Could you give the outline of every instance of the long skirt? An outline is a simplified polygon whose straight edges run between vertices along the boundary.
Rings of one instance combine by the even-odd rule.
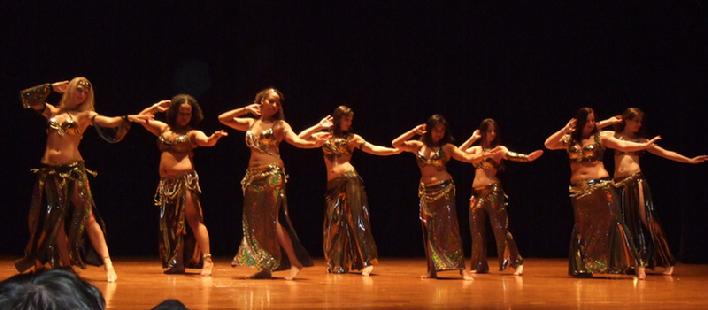
[[[243,218],[242,222],[243,236],[238,253],[234,259],[237,264],[270,271],[287,269],[291,267],[291,263],[278,241],[277,234],[277,225],[280,224],[290,239],[297,258],[303,266],[312,266],[313,262],[305,248],[301,245],[288,214],[287,201],[285,191],[286,176],[283,168],[275,165],[267,166],[247,169],[246,174],[241,183],[244,195]]]
[[[420,208],[419,213],[423,231],[424,245],[429,273],[433,274],[438,271],[447,270],[460,270],[464,269],[464,255],[459,231],[459,227],[455,204],[455,187],[454,182],[450,179],[441,182],[437,184],[426,185],[421,183],[419,187]]]
[[[579,184],[570,187],[570,198],[574,213],[574,225],[571,237],[569,256],[569,275],[578,277],[589,276],[595,273],[627,274],[639,266],[639,261],[636,249],[631,239],[630,232],[624,221],[616,189],[608,178],[602,179],[589,179]]]
[[[41,168],[32,170],[37,174],[37,178],[32,195],[28,219],[30,238],[26,246],[23,258],[15,262],[15,266],[18,271],[22,272],[36,265],[48,265],[52,268],[69,264],[83,268],[88,264],[99,266],[103,264],[103,260],[93,248],[87,235],[86,229],[91,213],[105,235],[105,226],[94,203],[88,180],[87,173],[96,174],[86,169],[83,162],[74,162],[69,164],[57,166],[45,165]],[[60,240],[61,231],[66,237],[67,243]],[[65,258],[63,262],[61,258],[63,251]]]
[[[639,257],[641,261],[646,267],[651,268],[656,266],[665,267],[669,267],[675,265],[675,259],[670,250],[667,239],[658,219],[656,215],[651,193],[649,185],[640,171],[631,176],[624,178],[616,178],[615,183],[619,191],[625,222],[629,228],[633,242],[637,247]]]
[[[173,271],[182,271],[186,268],[202,268],[201,256],[202,252],[196,245],[196,241],[185,217],[185,209],[189,198],[193,207],[198,211],[200,223],[204,221],[199,197],[201,193],[198,174],[193,170],[185,174],[177,177],[161,178],[155,193],[154,204],[159,207],[159,251],[163,268]]]
[[[362,180],[355,171],[350,171],[341,176],[328,181],[325,199],[325,217],[323,227],[323,250],[328,272],[333,273],[344,273],[352,269],[360,269],[377,264],[377,249],[369,221],[368,201]]]
[[[504,270],[510,265],[515,268],[523,263],[523,259],[518,250],[512,235],[508,227],[508,206],[507,197],[500,184],[492,184],[486,186],[475,188],[470,199],[470,212],[469,216],[472,244],[471,268],[480,274],[489,271],[486,252],[487,247],[485,233],[486,218],[489,217],[496,244],[499,263],[499,270]]]

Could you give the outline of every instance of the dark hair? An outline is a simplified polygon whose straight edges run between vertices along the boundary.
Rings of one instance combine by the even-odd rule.
[[[626,125],[626,120],[629,120],[639,118],[643,121],[645,118],[645,113],[641,109],[637,108],[627,108],[622,115],[622,122],[616,124],[615,128],[615,132],[619,133],[623,131]],[[642,124],[637,135],[640,137],[645,137],[645,126]]]
[[[266,99],[267,95],[272,91],[276,93],[279,98],[279,102],[278,113],[274,116],[276,120],[285,120],[284,110],[283,105],[284,100],[285,102],[285,97],[283,93],[277,89],[273,87],[269,87],[260,91],[256,94],[254,99],[254,103],[261,104],[264,99]]]
[[[575,116],[576,122],[575,131],[571,135],[572,140],[579,142],[582,141],[583,128],[584,128],[587,121],[587,117],[591,114],[595,114],[593,109],[588,107],[582,107],[577,110]],[[598,131],[597,126],[596,125],[591,133],[592,135]]]
[[[426,122],[426,131],[423,135],[421,139],[423,143],[427,146],[442,146],[449,143],[453,143],[454,139],[451,134],[449,126],[446,120],[442,115],[437,114],[429,117],[429,118]],[[445,128],[445,133],[437,145],[432,141],[431,132],[438,125],[443,125]]]
[[[177,119],[179,108],[182,104],[189,104],[192,108],[192,116],[188,125],[189,127],[194,128],[203,120],[203,113],[201,108],[199,104],[195,98],[188,94],[178,94],[171,99],[171,103],[169,108],[166,113],[167,122],[171,129],[177,127]]]
[[[81,279],[70,269],[56,268],[58,269],[42,270],[13,276],[0,282],[0,309],[105,309],[105,301],[99,290],[88,282]]]
[[[346,136],[351,133],[351,127],[348,132],[343,132],[340,125],[343,118],[350,116],[354,114],[353,110],[347,106],[341,105],[336,108],[332,114],[332,131],[333,135],[338,137],[342,136]]]
[[[494,147],[500,144],[500,132],[499,127],[495,120],[491,118],[486,118],[480,123],[479,128],[479,129],[481,133],[481,139],[480,146],[486,139],[487,132],[492,126],[496,132],[496,134],[494,140],[490,142],[490,147]]]
[[[152,308],[151,310],[179,310],[188,309],[185,304],[178,300],[174,299],[168,299],[163,301],[159,304]]]

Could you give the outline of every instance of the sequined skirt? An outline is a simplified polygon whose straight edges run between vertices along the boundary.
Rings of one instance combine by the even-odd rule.
[[[58,166],[45,165],[41,168],[32,170],[38,175],[34,188],[28,218],[30,238],[25,248],[24,257],[15,262],[16,269],[21,272],[30,268],[36,264],[57,267],[65,265],[66,261],[62,262],[60,253],[65,252],[68,257],[68,263],[83,268],[88,264],[99,266],[103,263],[102,259],[91,245],[86,232],[86,227],[91,213],[105,235],[104,224],[95,206],[88,181],[87,173],[96,174],[86,169],[83,162],[74,162],[69,164]],[[65,249],[58,239],[62,227],[68,241]]]
[[[419,189],[420,206],[419,217],[421,221],[423,231],[424,245],[428,267],[428,272],[432,273],[443,270],[464,269],[464,256],[459,229],[455,203],[455,186],[453,181],[450,179],[439,183],[430,185],[420,184]]]
[[[655,210],[649,185],[641,172],[638,172],[626,178],[616,178],[615,182],[619,192],[625,222],[629,228],[633,242],[637,247],[639,257],[641,261],[646,267],[651,268],[656,266],[665,267],[673,266],[676,262],[674,257],[671,252],[667,239],[658,219]]]
[[[198,174],[193,170],[183,175],[174,177],[161,178],[154,197],[154,204],[159,207],[159,251],[163,268],[175,271],[182,271],[186,268],[202,268],[201,251],[197,246],[194,236],[186,222],[185,211],[188,201],[196,209],[199,215],[199,220],[203,222],[202,210],[199,197],[201,193]]]
[[[596,273],[628,274],[639,265],[636,249],[631,239],[629,230],[624,222],[616,189],[608,177],[601,179],[590,179],[580,184],[570,187],[570,198],[574,213],[574,225],[571,237],[569,256],[569,274],[573,276],[589,276]]]
[[[362,179],[355,171],[349,171],[342,176],[329,180],[327,184],[327,192],[325,196],[325,215],[323,231],[323,249],[328,272],[333,273],[344,273],[352,269],[360,269],[377,263],[377,250],[369,219],[368,202]]]
[[[280,245],[277,236],[277,225],[280,224],[291,240],[293,248],[298,259],[303,266],[312,266],[313,262],[305,248],[301,245],[288,214],[287,201],[285,191],[286,176],[283,168],[275,165],[247,169],[246,174],[241,183],[244,195],[243,218],[242,222],[243,236],[237,255],[234,259],[234,263],[256,268],[260,270],[280,270],[290,268],[291,264]]]
[[[508,227],[508,199],[500,184],[492,184],[486,186],[475,188],[470,199],[470,210],[469,217],[472,243],[471,268],[478,273],[488,271],[488,267],[486,251],[486,230],[485,226],[487,217],[489,218],[492,230],[494,235],[499,263],[499,270],[504,270],[510,265],[515,268],[523,263],[523,259],[518,250],[513,237]]]

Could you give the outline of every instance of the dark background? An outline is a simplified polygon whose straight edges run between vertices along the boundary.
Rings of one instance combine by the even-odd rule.
[[[566,123],[579,106],[593,106],[600,119],[621,113],[625,107],[641,107],[647,114],[648,133],[663,135],[662,146],[691,156],[708,152],[706,128],[708,9],[701,1],[582,3],[524,1],[507,4],[483,4],[462,2],[359,1],[351,3],[254,1],[144,4],[120,1],[59,4],[4,1],[0,83],[2,104],[3,202],[0,224],[0,254],[19,257],[28,236],[25,222],[34,176],[28,169],[37,167],[44,148],[46,120],[21,108],[17,93],[22,88],[83,75],[94,83],[97,112],[107,115],[134,113],[155,102],[185,91],[197,96],[207,117],[200,127],[208,133],[224,128],[215,119],[219,113],[249,103],[257,91],[273,84],[285,93],[286,120],[300,131],[344,103],[356,110],[355,130],[373,143],[383,145],[436,112],[447,116],[458,144],[465,140],[485,117],[494,117],[501,126],[503,143],[513,150],[526,153],[543,147],[543,140]],[[135,126],[123,142],[111,146],[99,139],[93,130],[87,130],[81,149],[88,167],[100,172],[91,182],[95,200],[108,228],[108,241],[112,256],[157,255],[157,208],[151,205],[159,158],[154,136]],[[524,257],[566,257],[573,215],[567,197],[568,161],[564,152],[548,152],[533,164],[508,163],[502,180],[510,199],[510,226]],[[373,228],[381,256],[423,256],[417,201],[418,170],[411,153],[382,158],[358,153],[352,161],[367,184]],[[641,162],[653,190],[656,206],[673,250],[683,262],[708,262],[707,193],[705,185],[708,165],[690,166],[647,155]],[[242,133],[232,132],[215,147],[196,150],[195,162],[203,187],[202,201],[213,254],[224,257],[234,254],[241,236],[241,185],[249,154]],[[283,143],[281,150],[289,175],[288,192],[292,220],[303,242],[313,255],[321,255],[323,204],[325,172],[320,150],[300,150]],[[474,169],[469,165],[453,162],[447,167],[457,182],[458,214],[468,256],[469,248],[467,201]],[[611,153],[607,152],[606,167],[612,172]]]

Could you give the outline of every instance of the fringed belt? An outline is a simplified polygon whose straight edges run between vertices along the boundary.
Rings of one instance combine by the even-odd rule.
[[[87,173],[95,177],[97,176],[97,172],[85,168],[83,160],[74,162],[62,165],[56,166],[46,164],[42,164],[42,167],[40,168],[31,169],[31,172],[47,176],[51,175],[55,175],[63,178],[67,178],[77,180],[81,178],[84,173]]]
[[[245,194],[246,187],[251,184],[254,180],[261,179],[268,177],[273,175],[280,174],[284,175],[284,182],[287,182],[287,176],[283,167],[273,164],[268,165],[259,167],[248,168],[244,177],[241,181],[242,190]]]
[[[448,179],[432,184],[425,184],[421,182],[419,186],[418,192],[419,198],[425,202],[429,202],[437,200],[451,192],[454,191],[454,187],[455,188],[453,179]]]
[[[587,179],[573,185],[569,185],[569,193],[571,198],[581,198],[590,194],[598,189],[605,188],[614,184],[609,176],[603,178]]]
[[[197,193],[201,193],[198,174],[194,169],[182,175],[173,177],[167,177],[161,178],[154,196],[154,204],[157,206],[162,206],[162,204],[175,200],[182,194],[184,187]]]

